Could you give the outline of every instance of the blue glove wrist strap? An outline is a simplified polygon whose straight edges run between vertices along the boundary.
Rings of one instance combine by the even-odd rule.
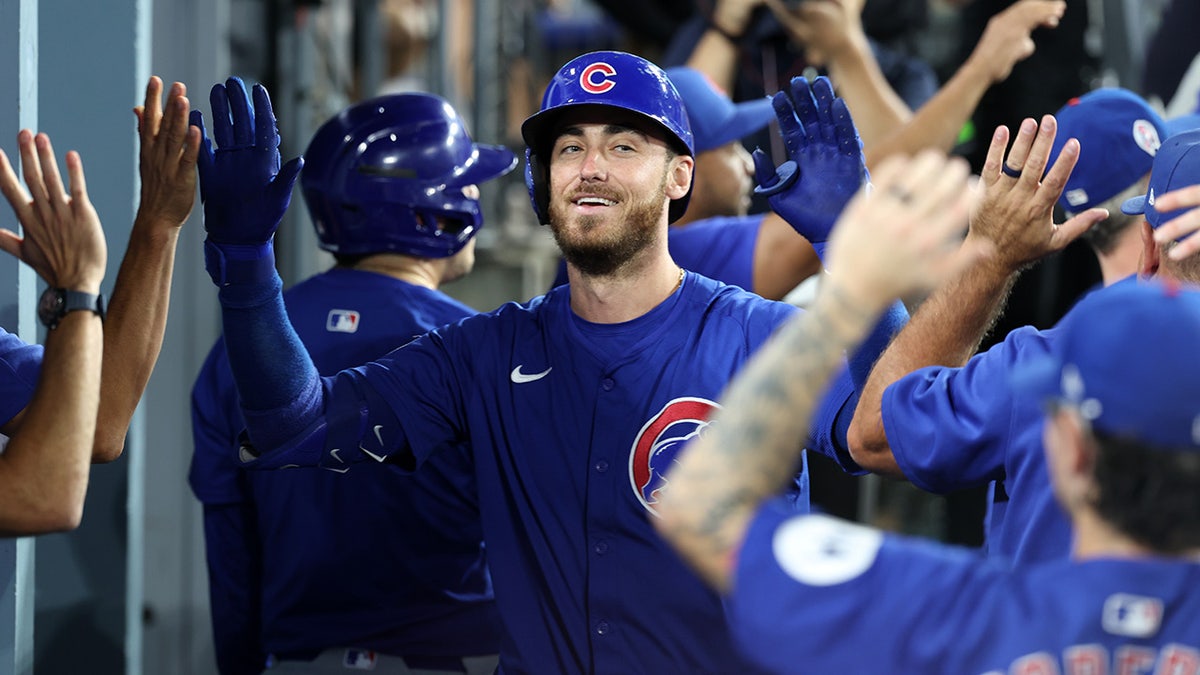
[[[205,268],[216,285],[222,287],[233,285],[260,284],[272,281],[277,277],[273,252],[273,245],[271,241],[258,244],[222,244],[206,239],[204,243],[205,261]]]
[[[799,176],[798,166],[795,161],[789,160],[783,163],[777,168],[776,173],[777,181],[771,185],[767,186],[760,185],[755,187],[754,192],[767,197],[771,197],[787,190],[795,183]]]

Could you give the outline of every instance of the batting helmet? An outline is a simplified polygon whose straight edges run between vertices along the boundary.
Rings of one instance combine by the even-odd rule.
[[[449,257],[461,250],[482,225],[479,201],[463,194],[459,188],[505,175],[516,166],[516,155],[506,147],[474,144],[456,110],[443,98],[423,92],[382,96],[353,105],[319,127],[307,149],[300,183],[322,248],[333,253],[355,255],[391,251],[429,258]]]
[[[693,136],[683,103],[676,89],[661,68],[645,59],[628,53],[613,51],[597,51],[580,56],[568,62],[558,71],[545,91],[540,111],[527,118],[522,125],[522,135],[527,146],[526,181],[535,213],[542,224],[548,224],[549,152],[555,140],[555,123],[564,110],[586,106],[601,106],[631,111],[653,122],[666,133],[667,140],[678,153],[694,157]],[[687,195],[670,203],[668,221],[673,222],[685,213],[691,192],[690,185]]]

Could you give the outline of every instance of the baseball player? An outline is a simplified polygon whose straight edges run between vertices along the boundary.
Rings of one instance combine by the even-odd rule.
[[[683,268],[749,290],[766,298],[780,300],[805,279],[820,270],[820,261],[811,244],[775,212],[747,214],[754,185],[753,162],[739,140],[765,127],[775,117],[769,98],[734,104],[704,73],[688,67],[674,67],[665,71],[683,100],[693,134],[695,155],[694,190],[686,211],[668,230],[668,248],[672,258]],[[567,283],[566,261],[560,263],[554,286]]]
[[[12,440],[1,460],[12,469],[12,487],[3,489],[2,530],[15,535],[71,529],[79,524],[90,462],[111,462],[122,454],[129,424],[155,364],[163,340],[177,236],[194,203],[195,165],[201,134],[188,128],[186,88],[174,83],[163,107],[163,82],[157,77],[149,78],[143,105],[135,107],[140,143],[141,196],[135,220],[107,309],[98,285],[86,274],[68,278],[52,229],[77,226],[82,234],[100,225],[87,197],[81,160],[75,152],[66,155],[70,189],[62,182],[49,136],[22,130],[17,138],[27,192],[21,186],[6,155],[1,152],[0,185],[25,233],[0,231],[0,248],[29,264],[49,285],[39,300],[39,320],[48,327],[83,321],[76,314],[105,314],[98,408],[91,407],[90,422],[79,417],[92,404],[78,400],[89,388],[88,330],[71,329],[72,339],[50,334],[46,343],[56,369],[41,373],[44,350],[0,329],[0,361],[8,371],[0,395],[0,433]],[[94,254],[107,252],[102,233],[99,243],[82,236],[74,242]],[[53,388],[48,383],[62,380],[58,368],[70,368],[72,388]],[[79,352],[63,357],[61,345],[69,342]],[[45,445],[60,445],[61,453],[46,453]],[[22,449],[33,444],[36,461],[27,463],[32,454]],[[37,401],[33,394],[40,377],[43,383]],[[82,455],[67,452],[68,447],[79,448]]]
[[[565,63],[546,90],[541,109],[524,122],[529,193],[539,221],[549,224],[568,262],[570,286],[438,329],[375,361],[322,380],[283,314],[270,242],[299,162],[294,160],[278,170],[277,137],[266,91],[256,86],[252,106],[236,85],[214,87],[216,153],[202,155],[209,271],[220,288],[227,350],[251,440],[241,453],[261,468],[303,463],[342,472],[361,462],[418,470],[432,455],[469,444],[496,599],[508,635],[501,647],[502,672],[756,673],[732,644],[720,599],[680,561],[651,525],[665,486],[656,484],[671,447],[705,425],[721,389],[754,349],[797,310],[683,270],[670,259],[665,243],[668,224],[684,211],[692,187],[693,139],[679,96],[661,69],[640,57],[620,52],[594,52]],[[811,143],[841,157],[855,181],[835,184],[829,174],[791,169],[774,181],[780,195],[819,190],[853,196],[865,171],[855,132],[841,100],[813,99],[805,84],[806,105],[788,109],[797,154]],[[852,388],[843,378],[824,401],[807,447],[844,460],[831,437]],[[806,475],[801,461],[795,505],[807,507]],[[806,215],[827,228],[836,215],[814,209]],[[816,133],[806,137],[797,111]]]
[[[875,201],[929,203],[923,218],[888,223],[891,211],[853,233],[834,232],[830,268],[847,274],[829,278],[813,310],[782,330],[734,381],[706,435],[694,442],[668,477],[673,487],[661,508],[660,529],[711,582],[727,593],[732,626],[746,653],[771,672],[1026,673],[1192,673],[1200,671],[1200,499],[1200,366],[1193,353],[1200,338],[1200,290],[1156,283],[1119,285],[1087,297],[1061,322],[1059,339],[1048,353],[1023,362],[1012,375],[1019,393],[1047,405],[1043,429],[1045,462],[1057,501],[1069,515],[1074,534],[1071,558],[1009,569],[967,551],[882,532],[824,516],[796,514],[767,499],[777,486],[780,470],[794,462],[808,416],[844,349],[850,348],[894,292],[921,290],[929,268],[944,269],[946,208],[935,198],[948,184],[919,163],[917,169],[871,198]],[[847,228],[868,209],[851,206],[838,228]],[[876,174],[877,187],[890,181]]]
[[[1082,235],[1097,256],[1104,286],[1135,275],[1142,248],[1138,219],[1121,213],[1120,206],[1126,199],[1145,193],[1154,156],[1163,139],[1170,135],[1166,122],[1137,94],[1121,88],[1102,88],[1071,100],[1055,114],[1059,129],[1050,155],[1056,158],[1069,138],[1076,138],[1080,144],[1080,155],[1058,202],[1069,217],[1090,208],[1102,208],[1108,211],[1108,217],[1095,224]]]
[[[271,661],[274,672],[339,672],[350,659],[382,668],[396,659],[414,671],[492,673],[500,647],[500,628],[485,560],[472,472],[463,447],[438,454],[414,477],[395,471],[338,473],[311,468],[280,472],[242,472],[235,455],[242,419],[224,345],[218,341],[202,369],[193,391],[194,456],[189,482],[204,505],[213,626],[221,673],[259,673]],[[475,313],[437,288],[468,273],[474,262],[474,236],[482,225],[476,184],[504,175],[516,167],[516,156],[504,147],[474,144],[455,109],[439,96],[412,93],[385,96],[355,104],[322,125],[309,144],[300,183],[322,248],[334,254],[338,265],[291,288],[285,295],[289,318],[320,372],[330,374],[374,359],[428,331]]]
[[[1000,344],[977,356],[967,358],[986,327],[986,314],[1024,263],[1046,248],[1036,238],[1043,237],[1051,250],[1078,233],[1080,226],[1105,215],[1104,210],[1086,210],[1067,223],[1051,228],[1050,207],[1063,185],[1062,158],[1073,159],[1079,148],[1069,140],[1059,160],[1040,185],[1030,176],[1041,176],[1046,149],[1052,145],[1053,117],[1047,117],[1033,146],[1019,137],[1006,161],[1013,176],[1001,171],[1002,144],[993,143],[983,178],[993,196],[1003,193],[1025,202],[1016,213],[1040,213],[1032,222],[1013,215],[1010,225],[1024,223],[1036,237],[1010,237],[996,263],[969,271],[955,284],[937,291],[884,353],[868,381],[850,432],[851,451],[861,467],[907,478],[923,490],[942,492],[991,483],[991,496],[986,531],[987,553],[1017,564],[1064,559],[1070,552],[1069,524],[1054,500],[1040,446],[1042,411],[1038,401],[997,385],[1024,361],[1049,352],[1062,337],[1058,327],[1040,331],[1028,326],[1011,332]],[[1158,149],[1152,167],[1148,194],[1163,194],[1200,181],[1200,154],[1195,153],[1196,133],[1171,136]],[[1200,282],[1200,269],[1186,261],[1173,261],[1164,253],[1169,245],[1155,243],[1153,229],[1169,219],[1153,209],[1149,197],[1138,197],[1135,204],[1126,203],[1126,213],[1146,212],[1140,228],[1143,246],[1138,276],[1158,276],[1192,283]],[[981,209],[997,215],[1009,213],[1002,198]],[[1118,283],[1097,294],[1125,285]],[[1031,127],[1023,138],[1034,136]]]

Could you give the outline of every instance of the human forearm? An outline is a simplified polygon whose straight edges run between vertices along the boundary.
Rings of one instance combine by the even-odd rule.
[[[976,64],[968,62],[927,102],[905,123],[879,139],[877,143],[864,143],[864,149],[869,167],[886,157],[895,154],[909,155],[926,148],[948,151],[953,148],[964,125],[971,116],[991,82]]]
[[[725,92],[733,92],[738,58],[738,47],[730,38],[710,26],[705,30],[688,59],[686,65],[705,74]]]
[[[170,290],[179,228],[151,222],[140,216],[135,221],[125,257],[119,270],[109,307],[104,333],[104,365],[101,383],[102,392],[92,460],[96,462],[110,462],[121,455],[130,422],[160,354],[168,314]]]
[[[865,35],[860,35],[855,39],[849,40],[846,48],[831,57],[827,65],[830,78],[840,95],[846,102],[863,142],[865,151],[870,159],[870,149],[898,131],[913,117],[913,113],[888,83],[880,69]]]
[[[882,421],[882,400],[884,391],[894,382],[917,369],[933,365],[961,367],[974,353],[1000,313],[1018,274],[988,261],[968,270],[959,278],[944,285],[927,298],[877,361],[862,391],[848,434],[851,457],[863,468],[873,472],[896,477],[903,477],[892,453]]]
[[[20,432],[11,440],[0,459],[0,531],[5,537],[74,529],[80,523],[87,484],[100,387],[102,327],[99,316],[86,310],[68,313],[47,337],[45,356],[37,389],[25,413]]]

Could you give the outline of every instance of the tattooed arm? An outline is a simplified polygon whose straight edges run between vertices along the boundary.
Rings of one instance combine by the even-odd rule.
[[[758,504],[785,485],[797,461],[814,407],[846,354],[870,331],[883,309],[900,296],[927,290],[983,253],[983,245],[957,246],[966,222],[969,196],[966,163],[931,151],[911,159],[889,159],[876,171],[874,192],[862,191],[852,200],[837,223],[829,247],[829,268],[835,273],[825,279],[811,310],[786,324],[735,379],[723,397],[723,407],[706,433],[691,444],[669,476],[670,485],[655,521],[661,533],[708,582],[722,592],[728,591],[735,555]]]

